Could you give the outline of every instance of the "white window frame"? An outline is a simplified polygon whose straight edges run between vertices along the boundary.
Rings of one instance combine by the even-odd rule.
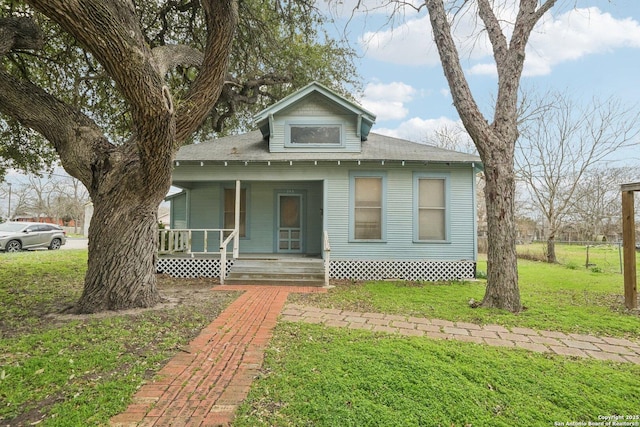
[[[285,121],[285,147],[306,148],[304,147],[315,148],[328,148],[345,147],[345,130],[344,121],[328,120],[304,119],[306,120],[289,120]],[[339,137],[340,141],[337,143],[319,143],[315,144],[305,143],[296,143],[291,140],[291,127],[335,127],[339,128]]]
[[[387,240],[387,183],[387,173],[383,171],[359,171],[350,173],[349,200],[349,241],[352,242],[375,243],[385,243]],[[355,212],[356,208],[355,203],[355,182],[357,178],[377,178],[381,179],[382,192],[381,197],[381,237],[378,239],[357,239],[355,235]]]
[[[426,173],[414,173],[413,182],[413,241],[416,243],[450,243],[451,229],[451,205],[450,174],[446,173]],[[444,207],[441,208],[444,212],[444,239],[420,239],[420,201],[419,199],[420,193],[419,189],[420,181],[428,179],[444,181]],[[438,208],[429,208],[433,210]]]

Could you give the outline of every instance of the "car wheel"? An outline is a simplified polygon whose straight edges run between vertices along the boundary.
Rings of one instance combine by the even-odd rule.
[[[6,248],[6,252],[19,252],[22,248],[20,241],[16,240],[12,240],[7,243]]]
[[[52,240],[48,248],[50,250],[56,250],[60,249],[61,245],[61,240],[57,238],[56,238]]]

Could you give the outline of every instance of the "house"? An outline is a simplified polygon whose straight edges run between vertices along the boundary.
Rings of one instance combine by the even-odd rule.
[[[375,115],[318,83],[311,84],[267,108],[254,117],[258,130],[182,147],[175,158],[172,184],[183,190],[167,198],[171,211],[170,236],[162,235],[158,270],[175,276],[215,276],[221,273],[221,265],[225,265],[222,281],[240,260],[260,257],[281,260],[293,257],[324,260],[326,278],[371,280],[382,279],[428,280],[474,278],[477,255],[475,181],[481,166],[479,157],[372,133]],[[236,240],[234,255],[226,258],[232,237]]]
[[[67,221],[61,218],[56,218],[42,214],[38,214],[26,213],[22,215],[17,215],[12,218],[13,221],[20,222],[38,222],[58,225],[60,226],[75,227],[76,223],[74,219],[70,219]]]

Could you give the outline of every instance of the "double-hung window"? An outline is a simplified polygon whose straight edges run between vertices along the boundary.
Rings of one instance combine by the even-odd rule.
[[[352,240],[359,241],[381,241],[385,239],[385,176],[380,174],[370,173],[351,174],[351,189],[350,194],[351,204],[351,234]]]
[[[415,176],[414,187],[414,239],[417,241],[447,241],[449,238],[448,223],[448,177],[445,175],[430,175],[420,174]]]

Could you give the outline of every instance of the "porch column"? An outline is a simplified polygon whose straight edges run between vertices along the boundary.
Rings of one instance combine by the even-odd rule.
[[[238,258],[239,254],[239,250],[240,216],[240,210],[241,202],[240,204],[241,192],[241,184],[240,180],[236,180],[235,208],[234,211],[234,228],[236,231],[233,242],[233,257],[234,259]]]
[[[634,196],[634,191],[640,191],[640,183],[622,185],[622,218],[624,257],[624,284],[625,306],[629,309],[634,309],[638,307],[637,298],[636,254],[635,247],[636,242],[635,229]]]

